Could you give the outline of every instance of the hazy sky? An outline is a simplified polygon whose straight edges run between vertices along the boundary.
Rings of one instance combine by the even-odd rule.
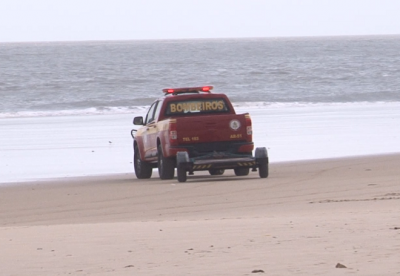
[[[400,34],[400,0],[57,0],[0,0],[0,42],[31,41],[58,41],[157,39],[248,37],[316,36],[387,34]]]

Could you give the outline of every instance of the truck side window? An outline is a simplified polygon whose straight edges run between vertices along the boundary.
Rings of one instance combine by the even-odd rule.
[[[158,102],[154,102],[156,103],[153,103],[148,112],[146,116],[146,119],[145,124],[148,124],[152,122],[153,120],[154,122],[154,113]]]
[[[154,118],[154,119],[158,119],[159,117],[160,112],[161,110],[162,104],[159,100],[157,103],[158,103],[155,111]]]

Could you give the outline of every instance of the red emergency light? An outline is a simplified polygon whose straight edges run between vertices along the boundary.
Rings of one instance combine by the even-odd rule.
[[[177,94],[181,93],[200,92],[207,92],[211,93],[211,91],[213,88],[213,86],[204,86],[200,87],[195,87],[177,88],[168,88],[161,90],[166,94]]]

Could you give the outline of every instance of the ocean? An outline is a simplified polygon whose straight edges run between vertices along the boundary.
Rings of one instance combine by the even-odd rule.
[[[400,101],[400,36],[375,36],[351,37],[282,38],[230,39],[165,40],[26,43],[0,43],[0,118],[62,115],[130,113],[138,108],[147,106],[162,94],[162,88],[210,85],[214,85],[214,92],[226,93],[236,105],[255,105],[327,103],[390,102]]]
[[[132,139],[130,134],[133,116],[144,115],[152,102],[163,95],[162,88],[213,85],[215,93],[226,93],[232,101],[238,113],[249,112],[253,121],[253,139],[256,147],[267,147],[271,164],[277,162],[381,154],[400,153],[400,36],[367,36],[363,37],[340,37],[172,40],[24,43],[0,43],[0,180],[2,184],[53,178],[94,175],[123,174],[134,181]]]

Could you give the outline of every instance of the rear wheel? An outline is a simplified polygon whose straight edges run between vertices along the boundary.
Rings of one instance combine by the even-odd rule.
[[[146,162],[141,160],[140,154],[139,150],[137,146],[135,146],[134,151],[134,166],[136,177],[139,179],[146,179],[151,177],[152,173],[152,168],[150,164]]]
[[[163,156],[161,145],[159,145],[158,148],[158,169],[159,175],[162,180],[172,179],[174,177],[175,169],[175,163],[174,159],[170,158],[167,158]]]
[[[259,174],[260,178],[267,178],[269,174],[269,161],[267,149],[264,147],[260,147],[255,149],[255,157],[258,163]]]
[[[263,158],[258,161],[259,165],[259,174],[260,178],[267,178],[269,174],[268,159],[269,158]]]
[[[177,177],[179,182],[186,182],[187,178],[187,172],[183,169],[178,167],[177,170]]]
[[[223,169],[210,169],[209,172],[210,175],[223,175],[225,170]]]
[[[189,157],[187,153],[188,152],[178,152],[177,155],[177,177],[179,182],[186,182],[187,178],[187,172],[185,168],[185,162],[186,164],[189,160]]]
[[[245,176],[249,174],[250,168],[246,167],[237,167],[239,168],[235,168],[234,171],[236,176]]]

